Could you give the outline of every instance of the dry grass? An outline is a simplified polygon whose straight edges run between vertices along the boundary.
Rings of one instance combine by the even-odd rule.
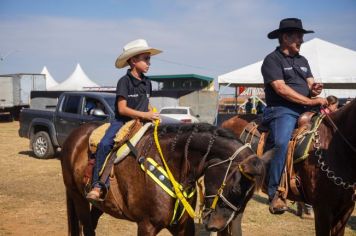
[[[7,123],[3,121],[0,125],[0,164],[1,168],[0,177],[0,235],[53,235],[67,235],[65,196],[60,165],[59,161],[55,159],[47,160],[40,160],[33,157],[29,151],[28,140],[19,138],[17,133],[19,126],[18,122]],[[313,221],[300,219],[292,213],[287,213],[280,216],[276,216],[269,214],[267,205],[265,195],[261,194],[257,194],[249,203],[243,219],[243,229],[244,235],[314,235],[314,230]],[[97,231],[98,235],[136,235],[136,227],[134,223],[126,221],[115,219],[105,214],[100,220]],[[356,235],[356,210],[348,223],[345,235]],[[159,235],[169,235],[166,230]]]

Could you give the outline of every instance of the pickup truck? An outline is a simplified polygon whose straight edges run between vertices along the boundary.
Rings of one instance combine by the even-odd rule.
[[[41,159],[46,159],[52,157],[57,150],[59,152],[65,140],[72,130],[85,123],[94,121],[101,122],[109,122],[115,118],[114,107],[116,96],[114,93],[95,92],[63,92],[59,98],[55,110],[43,110],[26,108],[21,110],[20,115],[20,121],[19,136],[27,138],[30,140],[30,147],[33,151],[35,156]]]

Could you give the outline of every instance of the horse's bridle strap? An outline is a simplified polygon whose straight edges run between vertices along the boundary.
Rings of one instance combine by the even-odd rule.
[[[242,150],[248,147],[251,148],[251,147],[250,143],[247,143],[245,144],[236,150],[228,159],[221,161],[217,163],[215,163],[207,167],[208,168],[214,167],[215,166],[220,165],[224,163],[229,161],[232,162]]]
[[[237,156],[240,152],[246,148],[251,148],[250,144],[248,143],[246,143],[235,151],[229,158],[223,161],[208,166],[208,168],[222,164],[229,161],[229,164],[227,169],[222,183],[216,195],[214,195],[206,196],[206,198],[214,197],[212,204],[210,208],[211,209],[215,210],[217,203],[220,197],[222,199],[224,203],[228,205],[234,212],[238,211],[239,208],[236,207],[223,196],[223,190],[226,184],[226,180],[230,169],[231,167],[232,162]],[[254,180],[253,179],[253,178],[242,171],[242,169],[239,164],[239,168],[241,172],[246,178]]]
[[[215,195],[211,195],[204,197],[207,198],[214,198],[213,201],[212,205],[211,205],[210,209],[215,210],[217,203],[218,199],[221,198],[225,204],[229,206],[233,211],[238,211],[239,209],[239,208],[235,206],[228,200],[223,196],[222,191],[217,191],[219,192]]]

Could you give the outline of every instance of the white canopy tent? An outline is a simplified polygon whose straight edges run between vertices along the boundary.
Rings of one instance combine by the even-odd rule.
[[[303,44],[301,48],[301,55],[305,56],[309,62],[315,80],[324,84],[324,96],[332,95],[330,94],[340,97],[356,97],[356,51],[351,50],[323,40],[315,38]],[[218,76],[218,84],[230,84],[235,86],[258,87],[263,87],[263,78],[261,72],[262,61],[260,61],[255,63],[233,71],[222,75]]]
[[[58,82],[55,80],[54,79],[46,67],[47,66],[44,66],[41,72],[41,74],[45,74],[46,78],[46,87],[47,91],[48,89],[57,85],[58,85]]]
[[[58,91],[67,91],[80,90],[84,90],[87,86],[87,88],[94,87],[98,87],[100,86],[91,80],[89,78],[82,69],[79,63],[77,65],[73,73],[64,81],[56,86],[51,87],[49,90]]]

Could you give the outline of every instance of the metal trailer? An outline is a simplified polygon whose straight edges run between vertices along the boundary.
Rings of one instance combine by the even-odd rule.
[[[8,114],[11,120],[18,119],[19,113],[21,109],[25,107],[29,107],[30,103],[30,95],[31,91],[40,90],[46,90],[46,78],[44,74],[32,74],[20,73],[18,74],[14,74],[0,75],[0,114]]]

